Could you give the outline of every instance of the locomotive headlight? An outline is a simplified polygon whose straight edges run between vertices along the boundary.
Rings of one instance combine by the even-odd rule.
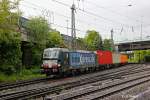
[[[42,64],[43,69],[44,68],[48,68],[50,66],[47,64]]]
[[[58,67],[60,67],[60,64],[58,64]]]

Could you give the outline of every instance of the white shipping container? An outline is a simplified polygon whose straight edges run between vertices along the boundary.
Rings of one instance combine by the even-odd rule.
[[[121,62],[120,59],[121,54],[117,53],[114,53],[112,54],[113,58],[113,64],[116,64]]]

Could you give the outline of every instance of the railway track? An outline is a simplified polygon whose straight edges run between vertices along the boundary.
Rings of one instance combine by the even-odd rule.
[[[0,91],[7,89],[9,89],[23,86],[32,84],[36,84],[42,82],[44,82],[52,78],[48,77],[43,77],[45,78],[40,78],[29,80],[20,81],[11,83],[4,83],[0,84]]]
[[[94,84],[88,87],[82,88],[78,90],[71,91],[67,93],[65,93],[58,95],[50,97],[47,97],[46,100],[72,100],[70,99],[79,100],[92,100],[101,99],[105,97],[109,96],[115,93],[123,90],[126,89],[130,88],[143,83],[146,82],[150,81],[150,75],[148,71],[147,73],[141,74],[143,75],[133,77],[127,78],[123,80],[114,81],[108,84],[102,85],[98,84],[96,85]]]
[[[0,91],[1,91],[14,88],[21,87],[22,86],[35,84],[48,81],[53,78],[49,77],[46,77],[44,78],[39,78],[31,80],[20,81],[11,83],[4,83],[0,84]],[[51,80],[51,81],[55,81],[53,80],[55,79]],[[134,67],[136,67],[135,65]],[[108,74],[107,72],[106,74]],[[109,68],[109,70],[110,70],[110,69]],[[57,81],[57,80],[56,79],[56,81]]]
[[[0,98],[3,100],[21,99],[27,99],[33,97],[40,96],[44,96],[45,94],[54,93],[59,93],[63,90],[69,89],[75,87],[82,85],[88,84],[98,81],[103,80],[110,79],[114,78],[112,79],[120,78],[120,76],[125,75],[132,74],[148,70],[150,70],[150,69],[146,68],[148,69],[139,69],[135,70],[137,66],[133,67],[129,70],[122,69],[120,72],[118,72],[103,74],[103,75],[101,74],[93,76],[93,78],[89,77],[82,79],[74,81],[67,82],[54,84],[52,85],[48,85],[41,87],[28,90],[14,92],[12,93],[8,93],[0,95]]]

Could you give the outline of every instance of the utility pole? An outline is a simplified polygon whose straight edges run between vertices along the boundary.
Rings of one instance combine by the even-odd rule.
[[[114,51],[114,48],[113,37],[114,32],[112,28],[111,30],[111,43],[112,51]]]
[[[143,32],[142,27],[143,27],[142,24],[142,15],[141,18],[141,31],[140,38],[142,42],[142,32],[143,34],[142,30]]]
[[[67,24],[67,37],[68,45],[69,49],[71,46],[69,45],[71,45],[69,41],[69,37],[68,30],[68,24],[69,20],[68,19],[66,20]]]
[[[67,24],[67,36],[69,36],[68,33],[68,24],[69,20],[66,20]]]
[[[71,46],[72,50],[75,50],[76,46],[76,35],[75,22],[75,4],[73,2],[71,9],[71,34],[72,40],[71,38],[72,42],[71,40]]]

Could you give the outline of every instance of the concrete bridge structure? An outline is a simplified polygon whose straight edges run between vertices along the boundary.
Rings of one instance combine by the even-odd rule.
[[[150,49],[150,40],[143,40],[143,41],[129,42],[123,43],[119,43],[115,45],[118,49],[118,51],[126,51],[139,50],[145,50]]]

